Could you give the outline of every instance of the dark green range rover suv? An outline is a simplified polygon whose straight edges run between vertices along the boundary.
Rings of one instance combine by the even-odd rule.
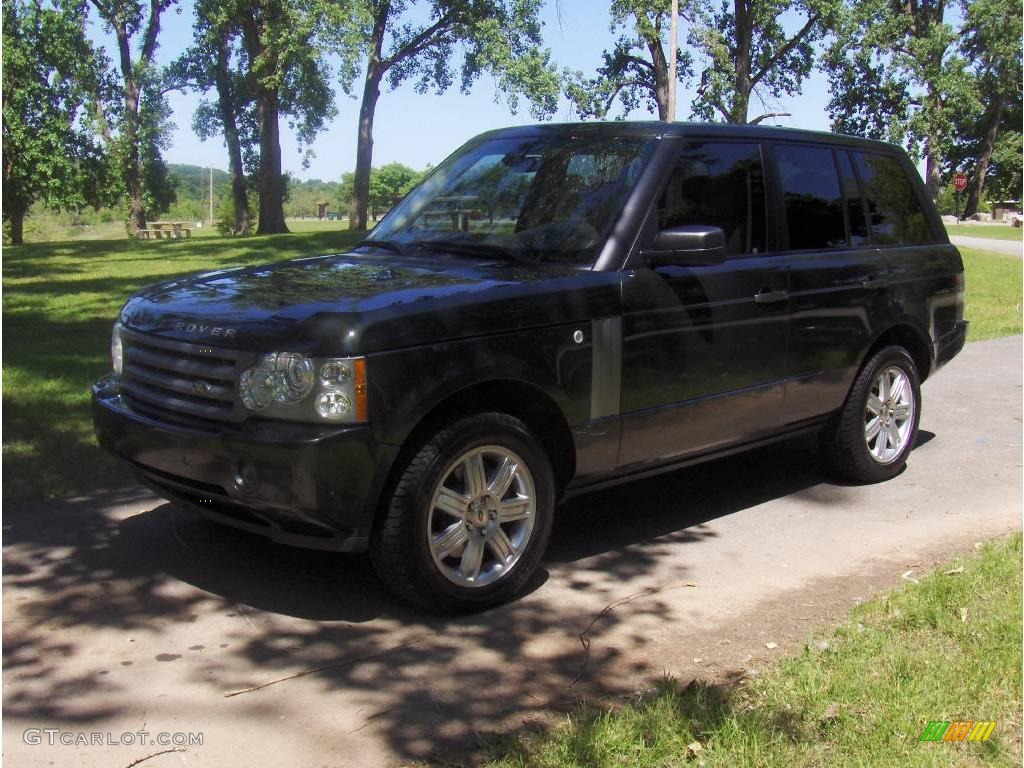
[[[112,337],[113,373],[93,385],[94,422],[99,441],[157,491],[214,519],[291,544],[345,552],[368,550],[380,575],[397,594],[432,610],[484,609],[517,595],[541,559],[559,499],[813,430],[821,435],[822,456],[834,471],[860,482],[883,481],[900,472],[915,441],[921,410],[920,383],[963,348],[963,268],[909,159],[897,147],[850,137],[760,127],[649,123],[526,126],[490,132],[468,141],[393,209],[366,240],[350,251],[204,274],[146,287],[124,304]]]

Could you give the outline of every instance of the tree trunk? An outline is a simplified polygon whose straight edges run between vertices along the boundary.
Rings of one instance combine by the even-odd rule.
[[[670,100],[669,65],[660,39],[647,41],[655,76],[655,98],[658,108],[659,120],[664,121],[669,120]]]
[[[125,89],[125,131],[127,150],[124,162],[124,176],[130,207],[128,225],[129,233],[134,236],[140,231],[147,228],[147,218],[143,196],[143,191],[138,134],[139,108],[141,94],[137,85],[128,78]]]
[[[357,150],[353,192],[349,207],[349,230],[362,231],[367,230],[367,217],[373,148],[373,126],[376,104],[380,94],[380,83],[384,74],[381,57],[383,41],[390,12],[390,2],[383,2],[378,8],[373,29],[358,123]]]
[[[370,178],[372,166],[373,142],[373,125],[376,104],[380,94],[379,87],[379,76],[375,79],[371,79],[368,72],[359,116],[356,164],[354,178],[353,194],[349,208],[349,230],[363,231],[367,230],[367,218],[369,203]]]
[[[23,208],[15,210],[10,209],[6,212],[10,226],[10,232],[11,242],[14,246],[23,244],[23,239],[24,221],[26,216],[27,210]]]
[[[1006,101],[1006,95],[1002,92],[987,110],[986,120],[987,124],[978,160],[968,190],[968,194],[963,214],[965,219],[977,213],[979,204],[984,187],[987,172],[998,136]]]
[[[244,172],[239,134],[235,115],[236,111],[234,93],[229,72],[230,50],[230,29],[226,25],[219,30],[219,35],[215,75],[220,113],[224,134],[229,156],[229,170],[232,192],[234,226],[233,224],[232,235],[244,235],[249,233],[251,226],[249,216],[247,186]]]
[[[260,151],[259,188],[259,209],[257,234],[279,234],[288,232],[283,211],[284,196],[281,147],[280,149],[278,94],[276,90],[260,87],[259,94]]]
[[[747,124],[750,94],[752,90],[751,71],[751,47],[753,16],[746,4],[745,0],[735,0],[734,5],[735,12],[736,50],[735,72],[736,71],[734,98],[731,106],[729,122],[737,124]]]
[[[939,191],[941,187],[941,160],[934,149],[934,141],[928,140],[925,145],[925,163],[926,167],[925,172],[926,191],[933,203],[937,203]]]

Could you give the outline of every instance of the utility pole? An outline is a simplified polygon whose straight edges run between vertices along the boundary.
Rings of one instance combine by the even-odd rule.
[[[672,0],[671,9],[669,50],[668,97],[667,122],[675,121],[676,111],[677,60],[678,36],[677,18],[679,13],[679,0]]]
[[[211,165],[209,169],[209,209],[210,227],[213,228],[214,224],[213,186],[213,169]]]

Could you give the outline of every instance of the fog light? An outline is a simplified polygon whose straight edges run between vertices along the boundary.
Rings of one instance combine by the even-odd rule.
[[[338,391],[325,391],[318,396],[316,400],[316,409],[318,414],[325,419],[339,419],[344,417],[351,411],[352,405],[352,401],[345,393]]]
[[[251,493],[258,489],[260,482],[258,473],[254,464],[249,459],[239,459],[235,465],[232,478],[232,483],[237,490],[244,493]]]

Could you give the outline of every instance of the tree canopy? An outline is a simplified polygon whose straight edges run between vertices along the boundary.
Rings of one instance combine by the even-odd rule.
[[[730,123],[757,123],[776,114],[767,108],[752,119],[748,117],[752,98],[757,98],[765,106],[782,97],[798,95],[815,62],[815,44],[835,20],[837,0],[735,0],[696,8],[688,42],[698,53],[700,64],[699,84],[693,106],[693,115],[706,121],[718,118]],[[794,30],[788,32],[782,22],[788,13]]]
[[[641,107],[656,111],[661,121],[673,117],[669,115],[669,59],[664,38],[669,26],[671,0],[612,0],[610,7],[610,30],[619,35],[612,49],[602,52],[603,62],[594,77],[588,78],[581,72],[566,72],[566,95],[582,118],[602,118],[608,115],[617,98],[621,103],[623,116]],[[677,50],[677,80],[684,83],[692,74],[690,52]]]
[[[954,131],[953,115],[968,109],[977,97],[967,63],[956,46],[957,32],[947,20],[947,0],[913,0],[904,4],[893,0],[848,0],[838,21],[835,37],[825,61],[832,91],[829,107],[834,131],[880,138],[905,145],[913,154],[926,158],[926,185],[933,200],[937,198],[943,162],[949,150]]]
[[[168,147],[170,127],[169,110],[159,82],[159,73],[154,61],[158,43],[162,13],[174,5],[175,0],[150,0],[149,4],[135,0],[89,0],[103,24],[114,37],[116,45],[116,68],[103,72],[94,95],[94,103],[101,134],[120,171],[124,194],[129,206],[129,230],[134,233],[146,227],[147,211],[162,212],[174,201],[174,192],[161,154]]]
[[[418,4],[413,0],[364,0],[365,71],[359,120],[353,193],[349,208],[350,227],[359,230],[366,229],[373,147],[373,121],[383,81],[393,89],[410,80],[418,92],[445,92],[455,81],[457,63],[461,89],[466,93],[482,74],[491,73],[499,91],[514,112],[521,97],[527,97],[533,116],[540,118],[554,111],[561,86],[547,50],[541,48],[540,0],[431,0]],[[427,21],[414,14],[417,5],[428,13]]]
[[[12,243],[22,243],[24,218],[37,199],[53,209],[72,209],[105,202],[109,183],[109,169],[103,148],[93,129],[90,104],[103,59],[86,37],[81,14],[73,8],[19,0],[4,0],[3,9],[2,43],[3,47],[3,219],[9,223]]]

